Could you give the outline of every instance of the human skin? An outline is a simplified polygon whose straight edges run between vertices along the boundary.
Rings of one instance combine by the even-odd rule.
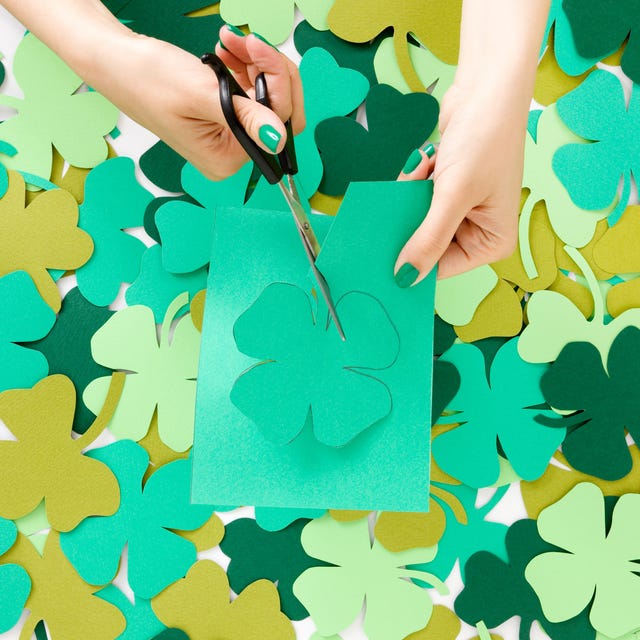
[[[534,85],[539,49],[551,0],[464,0],[459,64],[454,84],[444,98],[440,118],[441,142],[436,156],[430,158],[421,150],[422,162],[399,180],[434,178],[434,196],[428,215],[400,253],[394,268],[399,286],[418,284],[438,262],[438,276],[443,279],[510,255],[515,249],[527,119]],[[88,83],[136,121],[159,136],[210,179],[222,179],[236,172],[248,158],[227,126],[222,113],[214,73],[192,55],[168,43],[134,33],[118,22],[99,0],[0,0],[0,2]],[[279,134],[278,152],[284,145],[286,134],[282,121],[291,117],[295,133],[304,127],[303,95],[299,72],[290,60],[254,35],[241,36],[226,26],[219,32],[226,51],[218,44],[216,51],[249,93],[259,72],[266,75],[274,113],[253,101],[234,98],[239,117],[252,138],[266,150],[259,134],[264,125],[270,126]]]
[[[50,3],[39,0],[0,0],[2,4],[31,31],[66,62],[83,80],[106,97],[122,111],[158,136],[211,179],[221,179],[233,174],[246,162],[247,156],[227,125],[221,109],[215,74],[195,56],[169,43],[138,34],[123,25],[97,0],[56,0]],[[251,100],[234,97],[236,111],[248,134],[265,150],[273,152],[261,139],[261,127],[272,127],[279,139],[275,150],[281,151],[287,138],[283,122],[291,118],[294,133],[301,131],[305,123],[301,80],[296,65],[285,56],[254,35],[239,35],[238,30],[222,27],[220,36],[225,48],[217,45],[216,52],[234,72],[239,82],[250,95],[257,75],[264,71],[273,111]]]
[[[432,174],[434,185],[433,200],[427,217],[400,252],[395,268],[401,286],[417,285],[438,262],[438,278],[446,278],[510,256],[516,247],[518,218],[528,115],[534,87],[539,52],[549,9],[550,0],[464,0],[463,7],[459,64],[454,83],[443,99],[439,125],[441,140],[436,156],[430,158],[421,150],[422,160],[418,166],[399,176],[400,180],[424,179]]]

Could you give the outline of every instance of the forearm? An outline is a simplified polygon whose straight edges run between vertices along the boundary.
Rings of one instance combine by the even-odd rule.
[[[524,114],[528,111],[534,86],[540,46],[547,20],[550,0],[464,0],[461,30],[461,45],[458,71],[456,82],[475,92],[495,94],[496,100],[507,100],[510,108]]]
[[[69,65],[74,71],[91,84],[99,71],[99,61],[105,57],[131,34],[130,30],[120,23],[99,0],[57,0],[53,1],[33,0],[0,0],[1,4]]]

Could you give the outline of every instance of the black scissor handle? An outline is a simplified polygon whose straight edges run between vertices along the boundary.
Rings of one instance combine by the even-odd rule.
[[[233,96],[237,96],[250,99],[231,74],[224,63],[213,53],[206,53],[201,58],[202,63],[210,66],[218,78],[220,99],[222,110],[228,125],[236,138],[270,184],[276,184],[282,179],[284,172],[276,157],[266,152],[256,144],[243,127],[238,118],[233,105]],[[264,84],[266,93],[266,81]]]
[[[298,172],[298,167],[295,146],[295,142],[290,118],[285,124],[285,128],[287,136],[285,146],[282,152],[277,155],[285,175],[296,175]],[[260,73],[256,78],[255,88],[256,94],[256,101],[266,107],[271,108],[266,80],[264,73]]]

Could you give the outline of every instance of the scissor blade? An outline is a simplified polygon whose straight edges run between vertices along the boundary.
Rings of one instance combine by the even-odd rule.
[[[323,298],[327,306],[330,315],[342,340],[346,340],[344,332],[336,311],[331,295],[327,281],[319,270],[316,265],[316,260],[319,250],[319,245],[316,237],[312,229],[306,213],[299,201],[295,199],[292,194],[281,181],[279,184],[292,213],[309,263]]]

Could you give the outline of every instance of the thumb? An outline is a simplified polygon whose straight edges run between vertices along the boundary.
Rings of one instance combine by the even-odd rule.
[[[403,288],[415,285],[427,276],[450,245],[460,223],[464,218],[469,208],[463,197],[450,190],[439,189],[436,182],[432,203],[427,216],[402,249],[399,254],[394,270],[396,283]]]
[[[277,115],[270,109],[253,100],[234,95],[234,106],[238,118],[250,137],[264,150],[272,154],[279,153],[283,148],[286,141],[286,131],[284,125]]]

